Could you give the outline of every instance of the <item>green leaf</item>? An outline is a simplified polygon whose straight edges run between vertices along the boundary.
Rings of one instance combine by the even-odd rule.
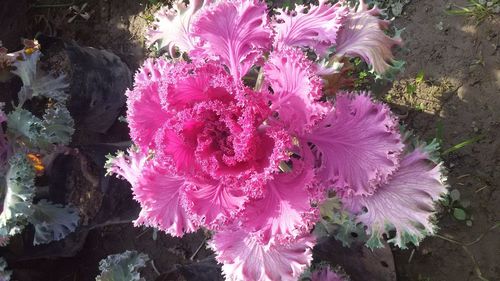
[[[71,206],[63,206],[60,204],[54,204],[42,198],[37,204],[33,205],[34,212],[32,216],[28,219],[30,223],[34,225],[35,229],[35,234],[33,243],[34,245],[45,244],[62,239],[75,230],[78,224],[79,219],[78,210]]]
[[[406,86],[406,90],[407,94],[412,95],[416,92],[416,85],[414,84],[409,84]]]
[[[134,251],[126,251],[120,254],[111,255],[104,259],[99,262],[99,269],[101,270],[101,274],[96,277],[96,281],[142,281],[146,279],[140,277],[138,270],[143,267],[145,267],[146,263],[150,258],[145,254]]]
[[[442,205],[446,207],[450,206],[450,202],[448,198],[446,197],[447,198],[443,198],[443,200],[441,202]]]
[[[416,83],[418,83],[418,84],[423,82],[424,80],[424,71],[422,70],[420,70],[417,75],[415,79]]]
[[[344,223],[338,226],[334,233],[334,237],[338,240],[341,241],[344,247],[348,247],[355,241],[367,241],[368,237],[365,232],[364,227],[361,223],[356,223],[354,218],[350,217]]]
[[[465,211],[463,209],[459,208],[454,208],[453,211],[453,215],[456,219],[461,221],[465,220],[467,216]]]
[[[65,106],[57,102],[55,105],[47,109],[42,119],[35,116],[30,112],[21,108],[17,108],[8,115],[8,132],[13,138],[22,140],[21,141],[30,148],[49,150],[52,146],[52,144],[62,144],[66,145],[70,143],[72,134],[74,133],[74,122],[69,112]]]
[[[39,69],[38,64],[41,55],[41,51],[36,51],[30,55],[22,54],[22,59],[15,62],[14,65],[17,68],[11,72],[13,73],[21,78],[23,85],[19,93],[18,94],[20,105],[24,104],[24,102],[34,97],[40,96],[52,99],[58,101],[67,101],[68,95],[65,91],[69,85],[66,81],[66,78],[62,75],[55,78],[50,74],[45,74]]]
[[[327,198],[319,207],[320,213],[322,218],[329,221],[334,221],[337,212],[341,209],[341,205],[340,201],[337,197],[333,197],[331,198]]]
[[[328,198],[319,206],[321,218],[316,224],[313,232],[315,236],[319,238],[333,235],[338,240],[342,242],[343,246],[348,247],[354,241],[367,241],[368,237],[362,224],[356,222],[354,217],[347,212],[343,210],[340,201],[336,196]]]
[[[24,227],[26,223],[26,219],[31,216],[33,211],[31,206],[35,191],[34,186],[35,171],[27,158],[24,154],[18,153],[11,157],[8,162],[9,167],[7,172],[2,181],[2,185],[1,188],[5,190],[0,194],[3,208],[1,209],[0,220],[0,236],[11,236],[20,232]]]
[[[64,105],[60,104],[56,104],[56,105],[46,110],[46,111],[43,117],[42,128],[41,133],[43,136],[44,142],[52,144],[54,143],[66,145],[70,143],[72,134],[74,133],[74,122],[68,110]]]
[[[480,135],[478,136],[477,136],[459,143],[446,150],[442,153],[442,155],[446,155],[450,153],[458,150],[466,146],[474,143],[477,142],[482,139],[485,138],[485,135]]]
[[[399,2],[397,2],[393,4],[392,3],[391,8],[392,14],[396,17],[400,16],[402,14],[403,8],[403,4]]]
[[[39,137],[40,139],[40,133],[42,129],[41,119],[35,116],[27,110],[20,108],[16,108],[15,110],[8,114],[7,127],[8,125],[7,132],[15,139],[19,138],[23,139],[23,141],[30,144],[36,142]]]

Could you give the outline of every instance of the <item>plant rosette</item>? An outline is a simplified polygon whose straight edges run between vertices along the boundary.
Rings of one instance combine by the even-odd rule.
[[[318,5],[296,6],[294,10],[276,8],[270,17],[265,2],[253,1],[195,1],[186,6],[183,2],[176,2],[172,9],[162,9],[157,14],[155,24],[147,33],[147,41],[166,51],[168,56],[147,60],[135,75],[134,87],[127,92],[127,118],[134,147],[109,158],[107,170],[131,182],[134,197],[143,208],[134,224],[156,227],[176,237],[205,227],[213,233],[209,245],[215,252],[227,280],[296,280],[310,264],[316,238],[312,231],[320,216],[320,207],[325,199],[336,196],[343,212],[347,212],[355,224],[365,225],[368,247],[382,247],[383,236],[388,235],[391,243],[404,248],[409,243],[417,244],[426,236],[434,233],[434,205],[446,192],[441,164],[433,158],[434,146],[414,145],[401,133],[397,119],[387,106],[371,98],[368,92],[337,91],[333,99],[324,97],[323,88],[326,77],[338,71],[338,64],[344,57],[360,57],[378,74],[382,75],[398,65],[390,49],[401,42],[400,38],[390,38],[384,31],[390,23],[379,18],[380,11],[361,2],[355,9],[342,1],[334,5],[320,0]]]

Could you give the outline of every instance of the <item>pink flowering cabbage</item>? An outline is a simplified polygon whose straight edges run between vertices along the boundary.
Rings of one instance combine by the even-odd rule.
[[[391,47],[396,41],[385,34],[380,19],[362,3],[357,11],[342,4],[332,5],[320,0],[318,6],[298,7],[293,11],[277,10],[274,17],[268,17],[265,3],[255,0],[227,1],[193,1],[189,7],[178,1],[171,11],[160,10],[159,21],[149,33],[149,42],[161,40],[172,52],[185,53],[174,61],[164,58],[148,59],[136,74],[134,87],[127,92],[127,117],[134,146],[126,154],[122,152],[108,161],[108,171],[130,181],[135,198],[142,208],[135,225],[153,226],[177,237],[204,227],[214,233],[210,244],[228,280],[295,280],[310,263],[315,239],[311,232],[319,217],[319,207],[332,191],[371,236],[369,246],[380,246],[379,240],[393,229],[396,234],[391,241],[403,248],[407,242],[418,243],[425,235],[433,233],[432,218],[434,210],[433,204],[445,191],[439,164],[433,164],[430,154],[420,146],[411,152],[402,138],[397,119],[385,104],[372,100],[369,93],[338,92],[334,102],[323,97],[323,79],[319,74],[327,50],[337,49],[336,56],[356,55],[366,60],[377,71],[384,72],[392,58]],[[317,59],[312,60],[306,52],[315,51]]]

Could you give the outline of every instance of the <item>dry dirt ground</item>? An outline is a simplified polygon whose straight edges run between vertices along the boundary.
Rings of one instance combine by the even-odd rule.
[[[420,135],[428,139],[436,136],[436,130],[442,129],[443,149],[448,148],[479,135],[485,136],[480,141],[444,156],[445,164],[449,171],[448,180],[451,189],[458,189],[463,199],[470,201],[469,213],[474,217],[471,227],[444,214],[439,224],[439,234],[467,244],[474,241],[500,220],[500,35],[500,19],[498,15],[477,25],[475,21],[445,13],[450,3],[464,5],[465,1],[448,1],[418,0],[407,6],[405,14],[396,20],[395,25],[405,29],[403,36],[405,48],[399,55],[406,63],[406,70],[393,85],[389,92],[393,105],[409,115],[403,120]],[[462,246],[436,237],[427,238],[409,259],[412,251],[399,251],[395,253],[400,280],[479,280],[477,269],[489,280],[500,280],[500,249],[499,228],[483,235],[481,240],[464,250]],[[411,83],[422,69],[425,74],[426,82],[419,85],[412,96],[405,91],[407,83]]]
[[[481,140],[443,156],[445,164],[449,171],[448,178],[450,189],[459,189],[462,200],[471,201],[466,213],[473,216],[472,226],[457,220],[444,210],[440,217],[438,237],[427,238],[417,249],[393,250],[398,280],[425,281],[464,281],[481,280],[478,276],[491,280],[500,280],[500,249],[499,228],[486,232],[500,220],[500,62],[500,17],[492,17],[479,24],[459,16],[452,16],[445,13],[451,3],[464,5],[464,0],[414,0],[405,9],[405,13],[394,21],[397,28],[405,28],[403,35],[405,47],[397,52],[398,57],[406,62],[406,70],[392,83],[376,94],[388,102],[410,128],[427,140],[439,135],[445,150],[465,140],[482,135]],[[65,12],[68,7],[50,7],[41,5],[52,1],[1,0],[0,11],[2,27],[9,27],[0,31],[0,38],[10,50],[19,47],[19,37],[32,37],[38,32],[73,40],[82,45],[108,49],[117,54],[134,72],[146,56],[142,34],[142,30],[150,18],[149,1],[90,0],[86,9],[92,14],[88,22],[78,17],[73,23],[66,23],[72,15]],[[25,281],[36,280],[93,280],[98,273],[97,262],[108,255],[131,249],[147,252],[154,262],[145,269],[146,280],[176,280],[174,264],[189,264],[191,256],[203,241],[201,232],[179,240],[158,232],[157,240],[152,239],[153,231],[123,224],[93,229],[89,234],[81,251],[73,258],[47,259],[12,263],[15,280]],[[408,93],[408,85],[415,84],[415,76],[423,71],[425,80],[415,85],[415,90]],[[194,259],[203,259],[211,254],[203,248]],[[127,139],[122,131],[114,140]],[[0,85],[0,90],[5,90],[5,86]],[[464,247],[459,243],[471,245]],[[159,277],[156,271],[163,273]],[[74,1],[81,4],[85,1]]]

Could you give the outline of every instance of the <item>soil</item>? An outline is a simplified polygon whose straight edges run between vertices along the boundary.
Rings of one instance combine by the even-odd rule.
[[[478,276],[491,280],[500,280],[500,248],[499,229],[486,231],[500,220],[500,64],[499,46],[500,16],[494,16],[479,24],[464,17],[445,14],[450,4],[465,5],[465,0],[440,1],[430,0],[414,0],[393,23],[399,28],[403,28],[404,47],[396,53],[398,59],[406,60],[406,68],[392,84],[377,90],[376,94],[390,104],[408,127],[427,141],[439,135],[444,150],[475,136],[483,136],[480,140],[443,156],[444,164],[448,169],[448,182],[451,189],[459,189],[462,200],[469,200],[468,214],[473,216],[472,227],[453,218],[444,207],[439,216],[439,236],[426,238],[418,248],[404,250],[392,249],[394,266],[385,253],[382,265],[396,271],[398,280],[419,281],[466,281],[481,280]],[[188,276],[187,272],[205,272],[205,280],[219,280],[220,274],[211,257],[212,253],[203,246],[205,236],[203,232],[187,235],[180,240],[159,232],[154,235],[151,228],[136,228],[129,222],[137,213],[137,205],[131,205],[130,188],[116,180],[105,180],[101,173],[96,175],[101,184],[109,185],[108,191],[96,190],[91,180],[74,171],[62,179],[63,183],[70,179],[80,193],[70,192],[66,199],[75,203],[82,202],[86,228],[81,235],[70,235],[68,242],[60,247],[59,257],[45,258],[42,250],[38,251],[35,259],[17,259],[12,257],[30,249],[26,244],[30,242],[22,236],[9,245],[9,267],[14,270],[14,281],[47,280],[93,280],[98,273],[98,262],[108,255],[130,250],[146,252],[152,260],[142,272],[146,280],[182,280]],[[19,37],[32,38],[38,32],[68,40],[74,40],[80,45],[110,50],[124,61],[133,73],[149,53],[144,46],[143,31],[155,7],[148,1],[96,0],[85,1],[91,16],[87,21],[78,16],[72,23],[66,23],[71,16],[66,7],[47,7],[41,5],[50,1],[3,0],[0,9],[0,27],[0,39],[11,51],[20,47]],[[75,143],[86,144],[127,140],[127,130],[118,122],[105,134],[94,134],[77,137]],[[102,159],[92,158],[98,150],[81,147],[86,165],[95,173],[95,167]],[[7,93],[0,99],[7,102],[19,86],[19,82],[0,83],[0,91]],[[92,224],[91,219],[99,216],[101,206],[111,214]],[[424,71],[424,81],[416,84],[417,73]],[[81,169],[81,158],[74,158],[71,163]],[[111,200],[106,195],[110,190],[120,198]],[[408,85],[416,85],[415,90],[408,93]],[[458,242],[464,243],[477,242],[464,248]],[[204,261],[199,268],[193,268],[198,260]],[[95,200],[84,199],[89,193]],[[322,248],[315,253],[330,252]],[[198,276],[189,280],[203,280]]]
[[[428,140],[436,136],[436,129],[442,127],[442,148],[447,149],[463,141],[479,135],[485,136],[481,140],[444,156],[444,162],[449,172],[448,181],[451,189],[459,189],[462,199],[470,201],[469,211],[473,218],[473,224],[469,227],[464,222],[455,220],[448,214],[441,214],[438,234],[466,243],[474,241],[500,220],[500,113],[500,19],[498,15],[478,24],[473,20],[458,16],[450,16],[445,12],[451,3],[464,6],[466,1],[429,1],[413,1],[406,9],[406,13],[395,21],[396,27],[405,28],[403,35],[405,47],[397,56],[406,62],[406,69],[389,91],[394,106],[409,113],[404,121],[419,135]],[[500,280],[500,248],[499,229],[487,232],[478,243],[468,247],[469,255],[460,245],[435,237],[426,238],[410,259],[413,250],[394,251],[399,280],[479,280],[477,269],[487,280]],[[405,85],[414,81],[417,73],[424,70],[426,82],[418,86],[414,94],[408,95]]]

